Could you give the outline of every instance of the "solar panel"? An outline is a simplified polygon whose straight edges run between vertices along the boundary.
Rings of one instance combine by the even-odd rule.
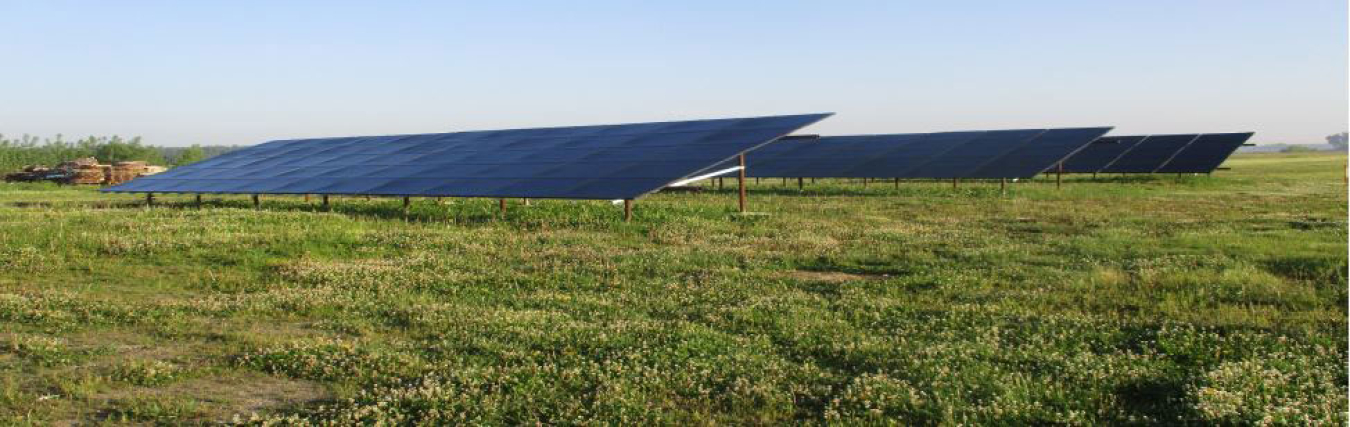
[[[300,194],[358,194],[363,195],[604,199],[632,199],[659,189],[680,178],[702,172],[714,165],[823,119],[831,114],[801,115],[609,125],[462,132],[434,134],[282,140],[265,143],[104,189],[111,192]]]
[[[901,136],[854,136],[791,140],[784,139],[757,149],[747,156],[747,176],[766,177],[862,177],[869,173],[886,173],[882,172],[869,172],[868,160],[888,157],[889,152],[916,140],[921,134]],[[836,153],[837,157],[821,158],[822,139],[828,140],[828,149]]]
[[[1064,172],[1071,173],[1095,173],[1100,171],[1123,154],[1129,151],[1146,138],[1145,136],[1111,136],[1100,138],[1087,146],[1082,150],[1064,161]]]
[[[916,134],[841,136],[822,137],[817,140],[781,140],[747,153],[747,176],[754,177],[911,178],[1022,178],[1034,176],[1050,167],[1108,131],[1109,127],[1091,128],[975,131]]]
[[[846,177],[858,178],[879,177],[877,178],[892,177],[898,178],[912,176],[914,170],[951,152],[964,144],[982,136],[986,132],[980,131],[966,131],[962,132],[951,132],[905,135],[889,135],[877,141],[909,141],[899,146],[886,157],[877,159],[870,159],[862,164],[857,174]]]
[[[999,157],[1028,143],[1046,131],[1037,129],[1035,130],[1010,130],[988,131],[928,161],[905,172],[908,176],[925,178],[969,178],[977,169]]]
[[[1230,156],[1249,139],[1254,135],[1249,133],[1233,133],[1203,134],[1193,142],[1176,154],[1171,160],[1154,172],[1160,173],[1209,173],[1216,169]]]
[[[967,178],[978,179],[1003,178],[1028,178],[1057,167],[1059,163],[1070,157],[1110,130],[1110,128],[1071,128],[1047,130],[1032,141],[988,162],[982,167],[968,174]]]
[[[1198,134],[1184,134],[1180,135],[1155,135],[1149,136],[1104,168],[1101,172],[1108,173],[1152,173],[1160,167],[1199,136]]]

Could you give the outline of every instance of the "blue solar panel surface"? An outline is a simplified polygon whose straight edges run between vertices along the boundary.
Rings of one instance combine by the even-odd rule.
[[[849,177],[857,178],[880,177],[908,177],[915,173],[916,169],[949,153],[964,144],[982,136],[986,132],[980,131],[965,131],[961,132],[951,132],[905,135],[892,135],[898,141],[910,141],[894,150],[887,158],[868,160],[857,174]],[[878,142],[891,140],[887,138]],[[870,174],[881,174],[875,176]]]
[[[1203,134],[1193,142],[1176,154],[1171,160],[1154,172],[1160,173],[1210,173],[1220,166],[1223,162],[1252,137],[1254,133],[1221,133],[1217,134]]]
[[[1150,136],[1125,153],[1101,171],[1107,173],[1152,173],[1165,164],[1175,155],[1197,138],[1199,134],[1183,134],[1181,135],[1154,135]]]
[[[802,115],[608,125],[463,132],[434,134],[282,140],[265,143],[104,189],[113,192],[305,194],[344,194],[412,196],[564,198],[585,199],[631,199],[655,191],[680,178],[700,173],[723,161],[823,119],[831,114]]]
[[[1112,136],[1100,138],[1064,161],[1064,172],[1071,173],[1094,173],[1099,172],[1123,154],[1129,151],[1146,138],[1146,136]]]
[[[906,171],[907,175],[924,178],[967,178],[972,176],[976,170],[1000,157],[1029,143],[1047,131],[1036,129],[1034,130],[1006,130],[988,131],[945,152],[924,163]]]
[[[869,160],[887,157],[891,152],[916,140],[919,135],[893,136],[862,136],[828,137],[830,148],[838,153],[837,157],[821,158],[820,151],[819,138],[807,139],[785,139],[762,147],[747,155],[748,176],[856,177],[868,173],[867,164]]]
[[[1058,169],[1059,163],[1077,153],[1107,132],[1111,128],[1075,128],[1073,129],[1049,129],[1029,143],[1023,145],[987,163],[967,176],[972,179],[1009,178],[1027,178],[1052,169]]]
[[[817,140],[781,140],[747,153],[747,177],[915,178],[1027,178],[1040,173],[1107,132],[1110,127],[1087,128],[974,131],[937,133],[822,137]]]

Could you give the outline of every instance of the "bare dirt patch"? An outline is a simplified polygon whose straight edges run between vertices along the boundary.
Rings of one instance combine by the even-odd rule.
[[[820,271],[795,270],[784,273],[784,276],[793,279],[803,281],[834,283],[842,283],[852,281],[879,280],[884,276],[876,275],[866,275],[849,273],[834,271]]]
[[[120,401],[136,399],[164,400],[183,400],[195,402],[205,419],[227,422],[236,415],[245,420],[253,413],[262,414],[300,406],[331,397],[330,393],[320,384],[307,381],[275,377],[257,373],[240,372],[227,375],[219,375],[186,380],[160,387],[133,387],[121,389],[90,399],[95,405],[102,406],[116,405]]]

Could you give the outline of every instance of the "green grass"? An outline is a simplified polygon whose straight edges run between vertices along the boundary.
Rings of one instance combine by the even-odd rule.
[[[637,201],[633,223],[607,202],[518,201],[499,219],[495,200],[417,200],[406,219],[397,199],[339,198],[328,212],[297,197],[264,197],[264,210],[254,211],[246,197],[212,197],[198,210],[187,196],[166,196],[148,210],[136,196],[100,194],[90,189],[28,184],[0,185],[0,425],[98,422],[168,424],[227,422],[565,424],[1117,424],[1346,422],[1347,246],[1345,155],[1299,154],[1237,156],[1212,177],[1067,177],[1060,191],[1049,177],[1014,184],[1003,197],[996,183],[877,183],[819,182],[799,191],[770,179],[750,188],[751,209],[765,215],[736,215],[734,190],[657,195]]]

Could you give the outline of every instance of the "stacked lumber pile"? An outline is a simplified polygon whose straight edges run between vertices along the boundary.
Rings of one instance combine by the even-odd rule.
[[[80,165],[68,172],[66,176],[66,182],[72,184],[98,185],[103,183],[106,177],[103,165],[94,164],[90,165]]]
[[[25,167],[20,171],[6,174],[4,178],[6,182],[34,182],[44,180],[51,171],[51,169],[40,165],[30,165]]]
[[[92,157],[85,158],[80,158],[73,160],[60,163],[54,168],[60,171],[68,172],[86,166],[96,166],[100,164],[97,159]]]
[[[142,161],[126,161],[122,162],[118,162],[111,166],[107,181],[108,184],[113,185],[124,183],[140,176],[146,172],[147,166],[146,162]]]
[[[4,177],[4,182],[33,182],[46,180],[47,174],[51,172],[51,168],[47,168],[47,166],[37,165],[28,165],[18,172],[7,173]]]
[[[4,178],[6,182],[32,182],[48,180],[60,183],[94,185],[107,184],[111,185],[120,184],[138,177],[164,172],[168,168],[161,166],[150,165],[143,161],[128,161],[118,162],[112,165],[103,165],[98,163],[97,159],[90,157],[60,163],[54,169],[36,165],[24,167],[23,171],[6,174]]]
[[[54,173],[48,175],[47,179],[53,180],[64,183],[77,184],[102,184],[104,177],[97,159],[89,157],[87,158],[82,158],[60,163],[54,169]]]

